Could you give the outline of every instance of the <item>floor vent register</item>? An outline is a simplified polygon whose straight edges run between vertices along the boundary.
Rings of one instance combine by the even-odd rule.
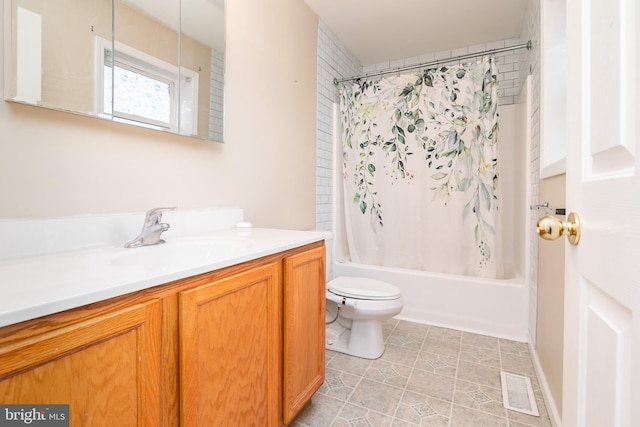
[[[538,410],[530,379],[527,377],[501,371],[501,375],[503,402],[504,407],[508,409],[535,416],[539,416]]]

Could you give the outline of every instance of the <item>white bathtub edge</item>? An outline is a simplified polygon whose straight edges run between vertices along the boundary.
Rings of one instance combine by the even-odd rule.
[[[449,328],[527,343],[528,333],[527,323],[528,303],[528,290],[523,281],[517,279],[503,280],[487,280],[381,267],[366,266],[350,263],[335,263],[333,267],[334,277],[343,275],[373,278],[389,282],[400,288],[404,303],[403,311],[395,318],[409,321]]]

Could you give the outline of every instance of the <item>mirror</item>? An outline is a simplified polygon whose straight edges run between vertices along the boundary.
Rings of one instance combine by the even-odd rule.
[[[225,11],[224,0],[55,0],[6,0],[12,5],[5,24],[10,30],[11,48],[7,50],[5,92],[6,100],[76,113],[180,134],[213,141],[223,142]]]

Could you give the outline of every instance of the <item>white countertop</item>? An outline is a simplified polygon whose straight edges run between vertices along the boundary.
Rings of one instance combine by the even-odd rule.
[[[85,305],[251,260],[329,238],[331,233],[316,231],[300,231],[252,228],[248,230],[231,229],[196,235],[172,238],[165,236],[166,244],[129,249],[113,245],[75,251],[0,260],[0,327]]]

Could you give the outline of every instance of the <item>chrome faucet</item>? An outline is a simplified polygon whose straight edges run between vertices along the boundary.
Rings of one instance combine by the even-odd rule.
[[[140,234],[135,238],[125,244],[125,248],[131,248],[166,243],[160,237],[162,233],[170,228],[169,224],[160,222],[162,218],[162,213],[165,211],[177,209],[175,207],[155,208],[147,211],[145,221]]]

